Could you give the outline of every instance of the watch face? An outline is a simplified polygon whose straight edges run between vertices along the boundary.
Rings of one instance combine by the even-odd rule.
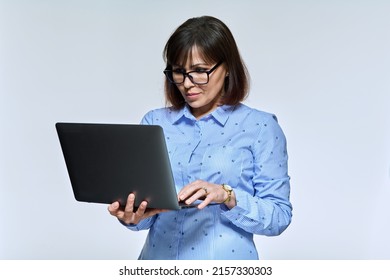
[[[233,188],[229,185],[225,184],[223,184],[224,188],[227,190],[231,191],[232,189]]]

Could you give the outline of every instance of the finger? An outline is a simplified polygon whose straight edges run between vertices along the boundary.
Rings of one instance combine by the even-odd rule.
[[[210,197],[212,196],[209,196],[207,197],[196,207],[200,210],[204,208],[212,202],[214,200]]]
[[[182,187],[184,188],[180,190],[178,194],[178,197],[179,201],[183,201],[190,196],[193,192],[193,187],[189,185],[188,185],[184,187]]]
[[[120,206],[119,202],[115,202],[113,203],[108,206],[108,210],[111,215],[116,216],[117,212],[118,214],[119,206]]]
[[[166,210],[158,209],[148,209],[147,207],[148,203],[145,201],[143,201],[140,205],[137,210],[134,214],[132,218],[133,219],[133,223],[137,223],[141,220],[152,216],[157,214],[158,213],[165,211]]]
[[[128,196],[125,208],[125,211],[123,212],[129,213],[133,213],[134,209],[135,197],[136,196],[132,193]]]
[[[136,216],[142,217],[144,215],[147,208],[147,202],[145,201],[143,201],[139,206],[136,212],[135,213]]]
[[[188,197],[185,201],[186,204],[190,204],[199,199],[205,199],[209,193],[206,187],[201,187],[203,188],[198,189],[192,196]]]
[[[202,186],[206,185],[207,183],[203,181],[199,180],[198,180],[189,184],[184,187],[179,191],[178,196],[179,200],[183,201],[188,198],[192,195],[194,194],[202,188]]]

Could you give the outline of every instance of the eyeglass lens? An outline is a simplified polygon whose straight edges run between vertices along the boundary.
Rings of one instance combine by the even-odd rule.
[[[197,72],[197,71],[186,73],[181,72],[177,72],[173,71],[172,74],[172,81],[179,84],[184,82],[186,75],[191,81],[192,82],[198,84],[204,84],[208,82],[209,77],[207,72]]]

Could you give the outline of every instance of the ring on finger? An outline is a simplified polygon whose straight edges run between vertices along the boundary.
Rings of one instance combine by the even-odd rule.
[[[208,194],[207,188],[205,187],[201,188],[205,191],[205,194]]]

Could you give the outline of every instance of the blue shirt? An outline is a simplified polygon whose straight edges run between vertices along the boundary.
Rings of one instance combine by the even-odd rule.
[[[128,226],[133,231],[150,229],[139,259],[218,259],[258,259],[258,254],[253,239],[253,234],[272,236],[278,235],[285,230],[290,223],[292,214],[292,207],[289,201],[290,188],[287,167],[286,139],[274,115],[253,109],[241,104],[236,106],[223,105],[199,120],[195,119],[186,106],[180,110],[165,108],[150,111],[144,117],[141,123],[159,125],[164,129],[177,192],[184,186],[198,179],[218,184],[227,184],[232,186],[236,197],[237,205],[229,210],[225,204],[208,206],[201,210],[194,208],[165,212],[144,220],[137,224]]]

